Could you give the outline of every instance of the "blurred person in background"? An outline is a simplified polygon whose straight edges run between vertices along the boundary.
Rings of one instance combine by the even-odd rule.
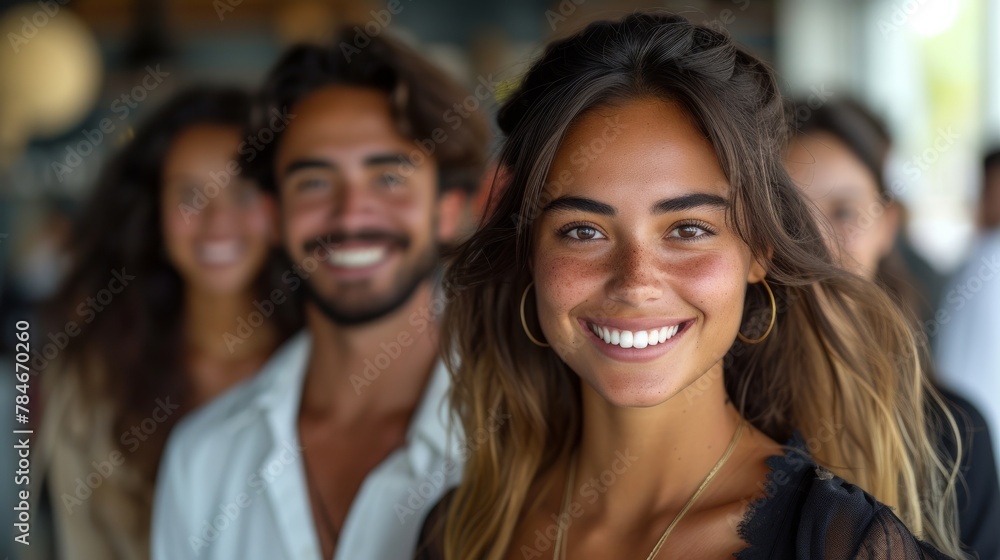
[[[7,243],[7,237],[0,233],[0,317],[6,319],[0,329],[9,338],[14,336],[13,330],[16,323],[23,320],[36,327],[43,324],[41,312],[62,284],[69,262],[67,247],[72,232],[73,218],[77,213],[74,202],[66,198],[45,196],[36,207],[17,205],[1,209],[16,217],[17,226],[10,229],[21,233],[14,238],[15,244]],[[18,424],[22,418],[10,417],[6,423],[0,421],[7,434],[11,434],[11,441],[0,454],[0,462],[13,465],[18,463],[18,438],[25,437],[12,431],[27,428],[36,428],[40,417],[28,406],[31,425]],[[10,498],[9,503],[17,504],[19,487],[12,484],[0,485],[0,499]],[[0,386],[0,397],[13,403],[25,385]],[[32,526],[36,547],[45,547],[51,540],[51,534],[37,525]],[[0,556],[18,558],[11,546],[22,547],[12,536],[0,545]],[[40,390],[39,383],[31,383],[26,392],[29,402],[38,410]],[[0,514],[0,524],[14,528],[19,511],[11,509],[10,515]],[[52,341],[43,336],[29,341],[29,349],[40,355],[41,347]],[[4,270],[5,252],[10,247],[10,267]],[[45,331],[29,328],[29,332],[37,335]],[[1,359],[9,359],[12,364],[15,356],[2,355]],[[9,274],[5,283],[4,272]],[[23,530],[22,524],[15,535]],[[10,482],[20,479],[14,476]],[[30,475],[28,484],[31,489]]]
[[[20,313],[29,313],[51,298],[59,288],[67,273],[69,259],[66,250],[72,227],[72,218],[76,209],[66,200],[51,198],[43,201],[41,208],[23,209],[19,218],[27,218],[28,223],[20,230],[28,230],[18,238],[11,255],[9,274],[10,285],[5,287],[10,291],[5,295],[16,302],[14,310],[6,309],[8,317]],[[10,301],[4,301],[4,307],[12,305]]]
[[[965,263],[951,279],[940,305],[948,312],[949,320],[942,323],[936,346],[939,375],[942,383],[966,396],[984,411],[993,428],[994,449],[1000,449],[1000,395],[1000,149],[988,152],[983,161],[983,178],[978,215],[979,234]],[[1000,527],[1000,521],[993,526]]]
[[[813,110],[808,119],[797,121],[786,158],[787,171],[809,200],[830,251],[837,256],[844,267],[879,284],[912,316],[914,327],[920,329],[917,317],[921,309],[929,308],[932,302],[916,284],[896,246],[900,233],[903,208],[886,186],[885,166],[892,141],[885,126],[872,114],[855,101],[839,98]],[[957,394],[939,388],[958,424],[962,440],[961,472],[965,481],[958,486],[958,510],[962,544],[983,559],[1000,559],[1000,488],[987,421],[975,406]],[[953,458],[957,452],[955,440],[946,437],[941,446]]]
[[[436,282],[442,247],[456,239],[469,199],[484,169],[490,132],[482,113],[467,109],[470,93],[414,51],[386,37],[385,32],[358,47],[355,27],[335,31],[328,45],[294,47],[271,69],[247,133],[262,138],[262,150],[248,155],[251,173],[278,197],[283,244],[294,267],[288,278],[305,291],[307,329],[282,348],[254,381],[230,393],[185,420],[170,438],[156,495],[153,534],[154,560],[259,558],[396,560],[410,555],[425,511],[461,474],[457,432],[451,428],[442,403],[449,388],[448,374],[439,359],[437,318],[446,302]]]
[[[75,229],[70,248],[71,271],[52,305],[49,340],[59,348],[59,355],[41,366],[44,410],[40,432],[39,471],[33,473],[41,501],[38,505],[48,523],[50,549],[36,539],[29,550],[33,556],[80,560],[99,558],[137,559],[149,557],[149,528],[158,462],[171,429],[182,416],[255,373],[279,345],[301,326],[300,310],[293,301],[278,307],[249,333],[240,331],[237,320],[257,310],[254,303],[268,298],[282,261],[274,246],[277,226],[273,200],[252,182],[234,173],[241,131],[249,110],[249,96],[233,89],[193,89],[173,98],[138,129],[134,137],[108,164]]]

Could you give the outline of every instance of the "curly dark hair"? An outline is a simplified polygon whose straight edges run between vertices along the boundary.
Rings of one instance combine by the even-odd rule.
[[[190,408],[189,388],[182,361],[182,319],[184,283],[166,255],[161,223],[161,176],[165,157],[179,134],[194,125],[210,124],[242,127],[250,108],[250,96],[238,89],[196,88],[176,95],[142,124],[131,141],[108,162],[76,225],[69,247],[73,265],[63,285],[44,313],[50,325],[60,330],[72,322],[81,330],[54,361],[58,368],[43,367],[56,383],[62,375],[78,376],[87,402],[111,403],[115,431],[110,435],[116,445],[124,446],[118,436],[147,417],[156,399],[169,397],[185,411]],[[156,469],[169,432],[181,415],[171,414],[128,459],[140,470],[151,491]],[[107,287],[114,271],[133,278],[99,314],[80,304]],[[271,318],[282,341],[302,326],[301,312],[296,304],[277,306]],[[265,299],[280,270],[288,268],[281,253],[273,251],[256,282],[256,291]]]

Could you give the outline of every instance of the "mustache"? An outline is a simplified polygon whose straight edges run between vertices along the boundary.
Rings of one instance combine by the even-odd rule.
[[[360,230],[356,232],[347,232],[341,231],[329,233],[305,243],[302,250],[309,253],[317,249],[323,249],[327,250],[337,245],[351,241],[380,242],[396,246],[402,250],[408,249],[411,243],[410,236],[385,230]]]

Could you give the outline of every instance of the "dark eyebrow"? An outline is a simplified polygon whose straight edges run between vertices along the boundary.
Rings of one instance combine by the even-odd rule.
[[[291,162],[284,170],[283,175],[285,177],[300,170],[317,168],[330,170],[337,169],[337,166],[328,161],[320,159],[302,159]]]
[[[364,163],[365,167],[384,165],[400,165],[415,166],[413,160],[406,155],[401,153],[389,153],[387,154],[378,154],[366,157]]]
[[[568,210],[575,210],[607,216],[614,216],[616,212],[615,208],[609,205],[588,198],[568,196],[558,198],[550,202],[543,208],[542,212]]]
[[[289,164],[282,175],[287,176],[298,171],[310,169],[338,170],[339,166],[328,160],[312,158],[314,159],[306,159],[296,160]],[[404,154],[400,153],[386,153],[382,154],[377,154],[366,157],[363,162],[364,166],[371,167],[385,165],[405,165],[414,166],[412,160]]]
[[[653,205],[652,212],[655,214],[662,214],[692,209],[706,206],[724,209],[729,207],[729,202],[724,197],[712,194],[698,193],[694,193],[673,198],[660,200]]]
[[[729,202],[723,197],[717,195],[701,193],[694,193],[673,198],[660,200],[653,205],[652,214],[662,214],[681,211],[705,206],[725,209],[729,207]],[[547,204],[542,211],[546,212],[552,210],[558,211],[563,210],[574,210],[612,217],[616,215],[616,209],[610,205],[587,198],[581,197],[568,196],[555,199]]]
[[[163,183],[166,185],[180,185],[185,188],[192,186],[204,186],[200,183],[198,178],[190,174],[184,173],[164,177]]]

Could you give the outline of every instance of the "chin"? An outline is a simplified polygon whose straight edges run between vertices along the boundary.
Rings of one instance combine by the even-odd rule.
[[[641,376],[622,374],[613,379],[605,378],[595,382],[588,380],[583,381],[605,401],[612,406],[622,408],[648,408],[657,406],[669,400],[680,392],[678,388],[670,384],[661,376]]]
[[[188,286],[196,288],[204,292],[221,296],[240,293],[246,289],[251,283],[251,279],[244,273],[229,274],[220,272],[213,274],[204,274],[190,282]]]

